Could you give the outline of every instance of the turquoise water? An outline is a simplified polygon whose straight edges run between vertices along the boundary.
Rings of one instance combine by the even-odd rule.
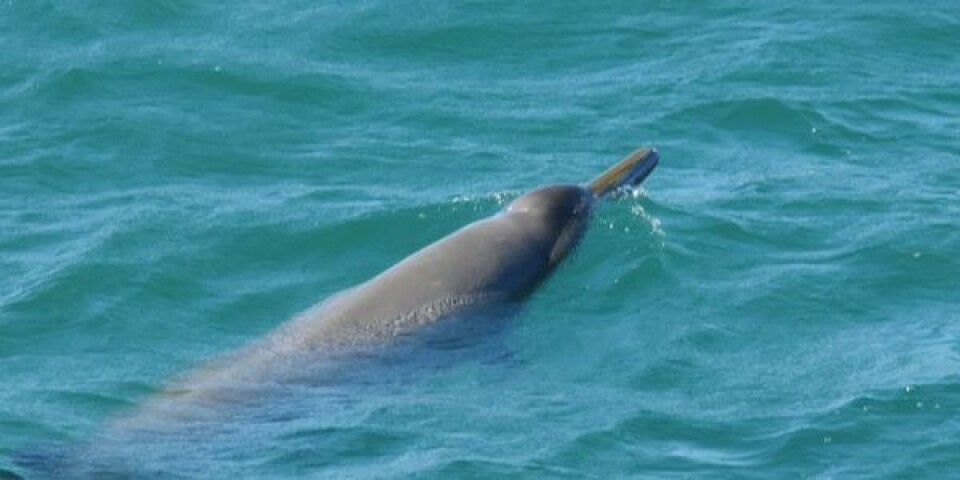
[[[19,457],[80,444],[102,444],[105,465],[151,477],[253,478],[690,477],[941,478],[960,470],[960,123],[960,20],[955,2],[885,2],[856,6],[814,0],[785,7],[768,2],[626,2],[521,4],[516,2],[234,2],[223,8],[200,2],[8,2],[0,5],[0,428],[0,468],[32,476]],[[585,181],[640,144],[658,146],[663,162],[637,194],[603,204],[577,254],[496,331],[464,350],[373,369],[368,380],[305,389],[276,403],[264,398],[268,420],[240,418],[213,431],[128,443],[110,437],[108,422],[139,405],[171,378],[254,339],[322,299],[367,278],[421,247],[543,183]]]

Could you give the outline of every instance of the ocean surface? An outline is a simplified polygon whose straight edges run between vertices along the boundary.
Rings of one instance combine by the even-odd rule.
[[[84,446],[69,462],[76,477],[106,472],[143,478],[947,478],[960,472],[960,16],[956,1],[804,2],[446,2],[365,0],[344,2],[112,2],[3,0],[0,14],[0,468],[30,478],[56,477],[49,467]],[[412,360],[368,367],[363,380],[301,387],[283,398],[259,398],[257,415],[236,414],[205,430],[131,442],[111,436],[113,419],[135,410],[172,379],[259,337],[325,298],[364,280],[460,226],[491,214],[530,188],[553,182],[585,182],[641,144],[658,147],[662,162],[643,187],[601,206],[579,250],[515,312],[503,314],[498,327],[446,352],[411,352]]]

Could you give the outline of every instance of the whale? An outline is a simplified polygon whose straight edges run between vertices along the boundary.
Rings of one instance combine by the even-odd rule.
[[[583,238],[597,203],[618,190],[640,184],[658,164],[659,156],[655,149],[641,147],[586,184],[545,185],[520,196],[494,215],[474,221],[417,251],[364,282],[340,292],[282,324],[259,339],[211,361],[170,381],[167,386],[109,422],[101,439],[74,450],[73,457],[89,459],[102,454],[104,438],[120,446],[165,434],[187,432],[195,425],[234,422],[247,405],[270,402],[262,397],[267,385],[292,384],[323,375],[327,366],[334,365],[341,371],[355,369],[373,353],[397,351],[422,334],[450,322],[491,322],[501,315],[498,307],[523,301],[556,270]],[[98,472],[93,466],[81,467],[74,460],[40,458],[32,463],[62,477],[78,472]],[[116,467],[108,451],[99,465],[108,473]],[[228,421],[225,412],[234,412]]]
[[[541,186],[519,197],[495,214],[469,224],[412,254],[367,281],[343,291],[276,328],[261,339],[178,378],[133,413],[120,419],[117,425],[160,428],[173,417],[183,417],[203,411],[218,411],[221,403],[238,398],[245,399],[264,382],[279,382],[318,371],[308,363],[356,358],[358,352],[395,345],[452,317],[490,321],[490,315],[471,315],[525,299],[559,266],[581,240],[597,203],[617,190],[640,184],[660,162],[656,149],[641,147],[586,184],[565,184]],[[193,411],[185,414],[187,404]]]

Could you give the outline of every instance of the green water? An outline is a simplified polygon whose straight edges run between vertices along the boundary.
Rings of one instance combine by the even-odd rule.
[[[835,2],[540,2],[235,2],[221,8],[202,2],[7,2],[0,4],[0,346],[0,468],[39,477],[21,459],[99,441],[106,469],[154,478],[298,478],[685,477],[946,478],[960,469],[960,160],[960,13],[955,2],[877,2],[856,6]],[[640,144],[658,146],[663,162],[637,194],[602,205],[580,251],[475,351],[388,367],[363,383],[308,388],[285,399],[268,422],[241,418],[215,431],[129,444],[112,438],[104,424],[137,406],[175,375],[252,340],[329,295],[369,278],[406,255],[543,183],[585,181]]]

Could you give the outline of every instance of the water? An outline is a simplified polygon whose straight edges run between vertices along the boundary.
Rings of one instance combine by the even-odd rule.
[[[15,460],[34,451],[103,439],[116,464],[159,477],[598,477],[944,477],[960,469],[960,298],[960,92],[960,22],[954,2],[885,2],[856,6],[814,0],[790,6],[761,2],[604,2],[595,5],[450,2],[235,2],[224,8],[197,2],[8,2],[0,5],[0,348],[0,467],[29,475]],[[641,192],[603,205],[577,255],[476,351],[391,366],[364,382],[308,388],[265,408],[268,418],[237,419],[205,433],[125,445],[105,432],[111,419],[140,405],[171,378],[253,339],[323,298],[373,275],[421,246],[496,209],[529,188],[545,183],[586,181],[638,145],[657,145],[663,160]]]

